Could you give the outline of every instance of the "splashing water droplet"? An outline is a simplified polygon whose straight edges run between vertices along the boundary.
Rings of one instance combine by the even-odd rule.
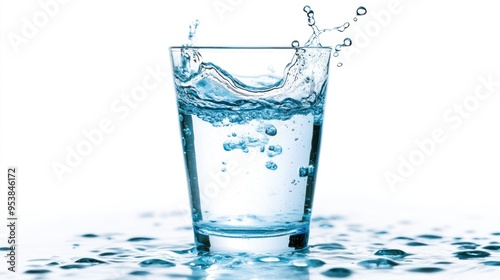
[[[189,27],[189,32],[188,39],[189,41],[188,46],[193,46],[193,45],[196,40],[196,32],[197,28],[199,25],[199,20],[196,20],[190,24]]]
[[[361,6],[357,9],[356,13],[358,16],[362,16],[366,14],[367,12],[366,8],[362,6]]]
[[[300,45],[298,40],[294,40],[291,44],[292,47],[296,48],[300,47],[298,46]]]
[[[338,53],[337,51],[333,53],[334,58],[335,57],[338,57],[339,55],[339,51]]]
[[[340,61],[337,65],[337,67],[342,67],[343,65],[342,61],[341,63]]]
[[[349,38],[345,38],[343,44],[343,46],[347,46],[347,47],[352,45],[352,40]]]
[[[309,5],[305,5],[307,6],[304,6],[303,11],[307,13],[310,11],[311,11],[311,9]]]
[[[335,48],[335,52],[336,50],[337,52],[341,50],[342,46],[341,44],[337,44]]]

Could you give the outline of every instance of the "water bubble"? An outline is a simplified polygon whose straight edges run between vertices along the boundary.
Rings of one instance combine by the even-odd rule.
[[[281,154],[282,152],[282,147],[278,145],[272,145],[268,147],[268,153],[267,153],[269,157],[273,157]]]
[[[334,58],[335,57],[338,57],[339,55],[339,51],[338,53],[337,51],[333,53]]]
[[[354,17],[353,20],[355,22],[357,22],[358,18],[357,20],[357,17]]]
[[[307,12],[307,16],[310,18],[314,17],[314,11],[310,10],[311,11]]]
[[[304,6],[303,11],[307,13],[310,11],[311,11],[311,9],[309,5],[305,5],[307,6]]]
[[[335,48],[335,52],[336,50],[337,52],[341,50],[342,46],[341,44],[337,44]]]
[[[265,165],[267,169],[271,170],[275,170],[279,167],[273,162],[271,161],[267,161]]]
[[[294,48],[298,48],[299,46],[300,45],[298,40],[294,40],[293,42],[292,40],[291,46]]]
[[[338,64],[337,62],[337,67],[342,67],[343,65],[342,61],[341,63],[340,61]]]
[[[365,7],[361,6],[359,8],[358,6],[356,13],[358,16],[362,16],[366,14],[367,13],[367,9]]]
[[[270,124],[268,125],[267,125],[265,129],[265,133],[270,136],[275,136],[277,134],[277,130],[275,126]]]
[[[310,165],[306,167],[300,167],[299,170],[299,176],[302,177],[313,176],[314,174],[314,166],[312,165]]]

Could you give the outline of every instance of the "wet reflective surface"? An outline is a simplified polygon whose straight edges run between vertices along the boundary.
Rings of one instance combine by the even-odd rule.
[[[31,243],[29,252],[21,250],[20,256],[24,256],[16,276],[23,279],[312,279],[346,278],[351,279],[494,279],[500,275],[500,224],[484,227],[480,230],[463,224],[459,227],[447,226],[427,227],[418,222],[401,221],[373,226],[366,224],[353,223],[349,217],[339,216],[314,216],[311,229],[310,246],[307,250],[292,253],[268,255],[262,254],[199,254],[193,249],[192,230],[184,215],[173,213],[145,213],[121,219],[104,219],[89,225],[82,224],[80,233],[75,235],[60,231],[60,236],[35,247]],[[5,269],[0,272],[1,277],[14,275]],[[8,249],[2,247],[0,253]]]

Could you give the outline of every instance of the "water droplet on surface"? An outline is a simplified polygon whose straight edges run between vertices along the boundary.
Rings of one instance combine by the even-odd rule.
[[[142,267],[172,267],[176,264],[165,260],[159,259],[149,259],[141,262],[138,264]]]
[[[405,245],[409,246],[428,246],[427,244],[419,242],[410,242]]]
[[[441,236],[429,234],[422,234],[424,235],[420,235],[416,237],[427,239],[440,239],[443,237]]]
[[[60,266],[61,269],[81,269],[89,267],[88,265],[80,264],[70,264],[66,265]]]
[[[482,262],[482,264],[489,266],[500,266],[500,261],[485,261],[487,262]]]
[[[279,262],[280,260],[279,258],[275,257],[265,257],[258,259],[262,262],[270,263],[273,262]]]
[[[422,267],[420,268],[416,268],[410,269],[407,271],[411,272],[426,273],[434,273],[444,271],[444,269],[435,267]]]
[[[469,250],[471,251],[466,251],[456,252],[454,253],[457,258],[460,259],[461,259],[482,258],[490,256],[491,254],[487,252],[478,250]]]
[[[316,259],[311,259],[307,261],[307,262],[309,266],[314,268],[316,267],[320,267],[326,264],[324,261]]]
[[[483,249],[495,251],[500,251],[500,246],[496,245],[487,245],[489,246],[484,246]]]
[[[52,272],[50,271],[52,270],[42,269],[29,269],[31,270],[26,270],[25,273],[28,274],[44,274]]]
[[[325,277],[340,278],[344,278],[349,277],[352,273],[352,271],[346,268],[332,268],[322,273],[322,275],[327,276]]]
[[[147,271],[133,271],[128,274],[132,275],[137,276],[143,276],[151,274]]]
[[[374,259],[358,262],[358,266],[359,265],[368,269],[391,269],[395,266],[399,265],[398,263],[392,260],[388,259],[378,258],[380,259]]]
[[[94,238],[99,236],[95,234],[84,234],[82,235],[81,236],[81,237],[86,238]]]
[[[475,243],[471,242],[455,242],[450,245],[459,245],[458,249],[467,250],[476,249],[479,245]]]
[[[126,241],[131,242],[135,242],[148,241],[155,240],[155,238],[147,237],[132,237],[134,238],[130,238]]]
[[[373,255],[382,256],[386,256],[399,258],[403,258],[409,255],[410,254],[408,254],[402,250],[396,249],[381,249],[383,250],[379,250]]]
[[[76,259],[75,263],[79,263],[94,264],[103,264],[107,262],[105,262],[97,259],[91,258],[81,258],[77,260]]]

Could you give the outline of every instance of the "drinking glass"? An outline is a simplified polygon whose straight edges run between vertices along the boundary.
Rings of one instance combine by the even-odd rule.
[[[170,47],[175,90],[179,114],[180,128],[188,185],[195,243],[197,250],[215,252],[258,252],[267,253],[293,251],[307,248],[309,229],[318,164],[325,97],[328,79],[329,63],[332,49],[327,47]]]

